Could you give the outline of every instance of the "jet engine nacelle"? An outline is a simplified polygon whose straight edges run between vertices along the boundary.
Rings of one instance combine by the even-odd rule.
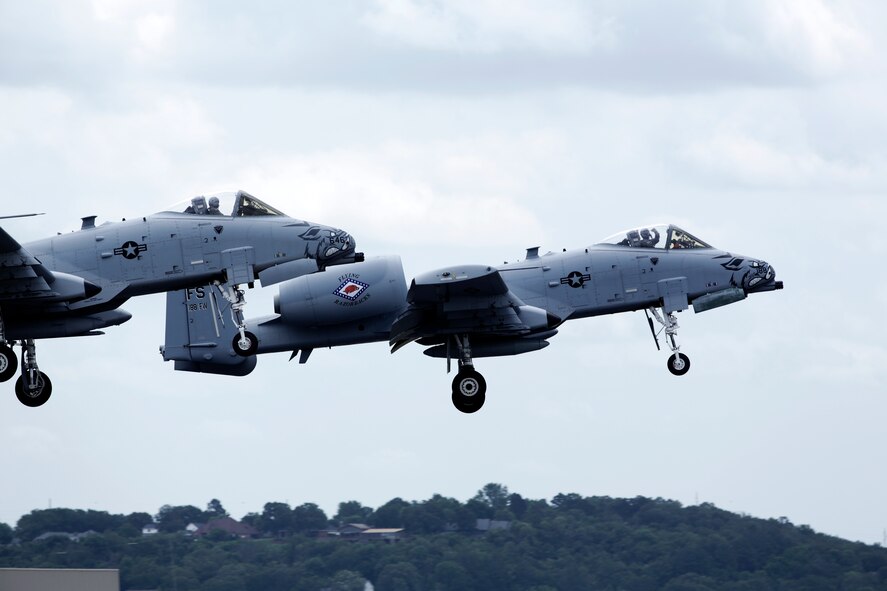
[[[41,303],[56,302],[71,302],[86,299],[94,296],[101,292],[100,287],[78,276],[55,271],[49,286],[52,291],[38,298]]]
[[[406,307],[406,284],[400,258],[395,256],[368,259],[364,262],[340,265],[329,268],[325,271],[299,277],[281,284],[274,302],[275,311],[284,323],[306,327],[320,327],[347,324],[396,312]]]

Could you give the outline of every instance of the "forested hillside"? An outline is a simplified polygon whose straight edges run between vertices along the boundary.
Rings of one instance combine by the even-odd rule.
[[[644,498],[625,499],[559,494],[549,501],[526,499],[492,483],[465,503],[438,495],[421,502],[395,499],[373,510],[355,501],[344,502],[330,520],[315,504],[266,503],[262,512],[248,515],[241,520],[255,529],[255,537],[235,539],[220,529],[199,537],[182,531],[190,523],[211,522],[227,515],[220,501],[213,499],[206,508],[163,506],[155,517],[145,513],[122,515],[67,509],[36,510],[21,518],[14,529],[0,523],[0,567],[120,568],[122,589],[147,589],[211,591],[357,591],[369,580],[377,591],[447,590],[520,591],[584,590],[685,591],[719,590],[748,591],[834,590],[853,591],[887,589],[887,549],[830,537],[784,520],[765,520],[727,512],[709,504],[685,507],[674,501]],[[404,529],[405,538],[395,543],[336,534],[348,523],[361,523],[378,528]],[[494,519],[499,529],[478,531],[478,519]],[[143,526],[154,524],[161,532],[145,536]],[[79,536],[51,535],[47,532],[65,532]]]

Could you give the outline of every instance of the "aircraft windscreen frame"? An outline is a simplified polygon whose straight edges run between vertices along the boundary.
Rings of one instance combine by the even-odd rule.
[[[196,196],[188,200],[181,200],[165,209],[165,211],[198,215],[210,215],[230,217],[289,217],[283,212],[250,194],[244,191],[232,192],[228,191]],[[213,200],[217,200],[214,207]]]
[[[710,249],[712,246],[673,224],[654,224],[630,229],[612,235],[597,243],[601,244],[639,248],[652,248],[665,250],[680,249]]]

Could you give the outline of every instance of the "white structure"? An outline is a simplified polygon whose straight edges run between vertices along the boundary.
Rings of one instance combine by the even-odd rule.
[[[4,590],[25,591],[120,591],[119,570],[103,569],[98,570],[78,569],[32,569],[0,568],[0,589]]]

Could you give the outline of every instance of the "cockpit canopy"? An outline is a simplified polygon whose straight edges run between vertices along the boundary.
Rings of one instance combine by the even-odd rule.
[[[265,216],[285,216],[287,215],[244,191],[238,191],[235,195],[229,192],[193,197],[183,213],[198,215],[226,215],[232,217]]]
[[[624,231],[613,235],[597,243],[604,244],[637,248],[652,248],[668,250],[677,249],[694,249],[713,248],[712,246],[680,228],[671,224],[655,224],[657,225],[644,226]]]

